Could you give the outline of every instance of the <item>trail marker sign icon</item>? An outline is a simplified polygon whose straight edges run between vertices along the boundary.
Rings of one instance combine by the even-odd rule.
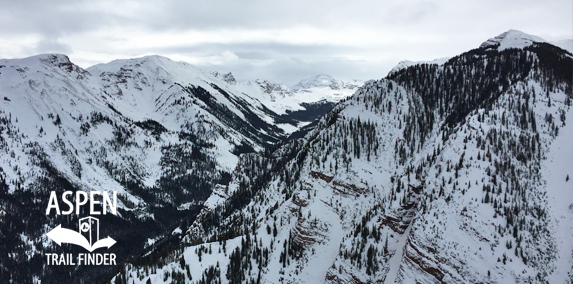
[[[68,243],[78,245],[91,252],[98,248],[105,247],[109,248],[117,242],[109,236],[103,239],[99,240],[99,219],[92,217],[86,217],[79,219],[79,224],[78,231],[63,228],[59,225],[46,234],[47,236],[59,245],[62,243]]]
[[[99,220],[96,218],[89,216],[91,217],[86,217],[79,219],[79,230],[82,235],[86,238],[91,246],[98,241],[99,241]]]

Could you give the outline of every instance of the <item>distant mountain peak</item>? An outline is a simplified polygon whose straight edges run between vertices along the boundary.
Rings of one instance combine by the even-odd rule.
[[[320,74],[315,76],[307,78],[302,80],[291,88],[293,92],[303,91],[308,90],[312,88],[325,88],[333,90],[356,89],[364,84],[364,82],[359,80],[337,80],[330,76],[325,74]]]
[[[3,61],[9,60],[17,64],[21,64],[29,66],[37,65],[38,64],[50,67],[56,67],[61,68],[67,66],[74,66],[78,67],[71,62],[68,56],[64,54],[52,53],[48,53],[46,54],[41,54],[28,57],[24,58],[14,59],[3,59]]]
[[[303,89],[306,89],[314,87],[326,87],[330,86],[333,89],[340,89],[339,82],[330,76],[325,74],[321,74],[305,79],[302,80],[291,88],[293,89],[291,90],[295,91]]]
[[[231,72],[229,72],[225,74],[220,73],[216,71],[213,71],[209,73],[217,78],[221,79],[227,83],[231,85],[236,85],[237,82],[235,78]]]
[[[42,68],[46,68],[50,69],[55,68],[62,70],[68,73],[75,73],[74,77],[78,79],[83,79],[89,72],[71,62],[68,56],[63,54],[54,53],[52,54],[42,54],[20,59],[8,59],[18,65],[21,64],[24,66],[44,66]],[[21,69],[23,70],[28,69],[27,68]]]
[[[176,62],[166,57],[158,55],[148,55],[146,56],[141,57],[126,59],[118,59],[114,60],[111,62],[106,64],[106,65],[113,64],[118,64],[122,65],[129,66],[133,65],[134,66],[150,64],[161,65],[165,64],[176,63]],[[103,64],[99,64],[95,66],[100,66]]]
[[[532,35],[516,30],[511,29],[493,38],[489,39],[480,45],[480,48],[497,47],[500,51],[509,48],[522,48],[530,45],[535,42],[546,42],[545,40],[537,36]]]
[[[46,64],[53,65],[64,63],[66,64],[71,63],[71,62],[68,56],[63,54],[59,54],[55,53],[56,54],[43,54],[31,57],[29,58],[33,58],[35,57],[39,59],[42,62]]]
[[[193,65],[186,62],[180,61],[175,61],[167,57],[159,55],[149,55],[141,57],[126,59],[117,59],[110,62],[106,63],[97,64],[86,69],[98,69],[102,68],[107,69],[118,69],[122,67],[127,68],[139,67],[146,66],[146,68],[150,68],[154,69],[158,67],[178,68],[191,69],[198,71],[199,69]]]
[[[283,84],[279,83],[274,83],[267,80],[256,79],[255,82],[263,91],[263,93],[269,94],[276,93],[282,95],[284,98],[284,95],[293,93]]]

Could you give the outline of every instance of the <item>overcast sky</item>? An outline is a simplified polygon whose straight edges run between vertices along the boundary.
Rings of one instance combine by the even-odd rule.
[[[232,71],[238,80],[266,79],[291,85],[307,77],[319,74],[328,74],[338,79],[377,79],[385,76],[392,67],[402,60],[428,60],[452,56],[476,47],[486,40],[510,29],[515,29],[550,40],[573,39],[573,5],[571,0],[480,0],[408,1],[336,0],[324,1],[302,0],[280,1],[267,0],[219,1],[215,0],[173,1],[64,0],[52,1],[0,0],[0,58],[19,58],[44,53],[65,53],[76,64],[85,67],[121,58],[130,58],[159,53],[174,60],[189,62],[205,70]]]

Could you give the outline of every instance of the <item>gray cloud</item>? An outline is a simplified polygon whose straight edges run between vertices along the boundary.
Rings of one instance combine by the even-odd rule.
[[[188,61],[202,68],[234,72],[237,78],[248,80],[259,78],[275,80],[291,84],[305,77],[323,73],[339,78],[353,78],[366,79],[383,77],[400,60],[426,60],[455,55],[478,46],[482,42],[509,29],[517,29],[552,40],[571,37],[573,19],[570,0],[551,0],[540,2],[536,0],[404,1],[393,0],[385,1],[300,0],[282,1],[253,0],[235,1],[200,0],[196,1],[155,1],[151,0],[125,1],[100,0],[20,1],[0,0],[0,57],[21,57],[48,52],[67,53],[73,61],[84,67],[118,58],[134,57],[149,54],[160,54],[176,59]]]
[[[157,48],[153,51],[163,54],[194,54],[199,55],[218,54],[227,51],[231,51],[243,59],[273,59],[278,54],[282,54],[290,56],[301,56],[320,57],[326,55],[331,56],[335,56],[342,53],[357,52],[366,49],[361,47],[327,44],[295,44],[271,42],[264,42],[260,43],[254,42],[252,43],[204,43],[192,45],[170,46]],[[145,48],[140,48],[139,52],[145,52]]]
[[[84,10],[75,8],[82,2],[69,0],[59,1],[8,1],[0,1],[3,8],[0,12],[0,33],[4,35],[9,34],[30,33],[39,34],[46,38],[51,38],[66,34],[79,33],[89,30],[95,29],[116,18],[113,14],[97,11]],[[87,2],[83,2],[87,5],[94,5]]]

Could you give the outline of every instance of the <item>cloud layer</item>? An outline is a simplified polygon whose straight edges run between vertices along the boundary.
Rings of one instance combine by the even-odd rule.
[[[373,79],[383,77],[400,60],[426,60],[455,55],[478,46],[482,42],[509,29],[516,29],[551,40],[572,38],[573,20],[571,0],[525,1],[506,0],[434,1],[342,1],[338,0],[322,1],[302,0],[280,1],[257,0],[235,1],[200,0],[196,1],[61,1],[0,1],[3,8],[0,12],[0,58],[13,58],[53,52],[68,54],[73,61],[83,67],[115,59],[157,54],[192,63],[201,68],[226,72],[231,70],[239,80],[251,80],[259,78],[293,84],[306,77],[324,73],[343,79]]]

